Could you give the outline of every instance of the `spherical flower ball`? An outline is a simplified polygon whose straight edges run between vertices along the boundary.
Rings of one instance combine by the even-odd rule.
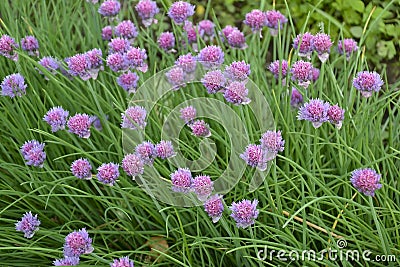
[[[172,85],[172,90],[177,90],[181,87],[185,86],[185,83],[186,77],[185,73],[181,67],[174,67],[165,73],[168,83]]]
[[[276,79],[279,79],[279,74],[281,73],[282,78],[285,78],[287,74],[288,66],[288,62],[285,60],[277,60],[271,63],[270,64],[268,68],[272,73]]]
[[[369,168],[364,168],[366,169],[359,169],[355,170],[352,172],[350,181],[357,190],[367,196],[374,196],[376,190],[381,188],[382,184],[378,183],[380,182],[381,175],[379,174],[374,170]]]
[[[274,10],[270,10],[266,12],[266,19],[265,23],[268,28],[270,28],[271,31],[270,32],[272,36],[276,36],[278,32],[278,27],[282,28],[284,24],[288,22],[287,18],[282,14],[278,11]]]
[[[226,78],[224,74],[223,74],[221,70],[211,70],[206,73],[201,80],[202,83],[210,94],[214,94],[218,92],[225,87],[226,82]]]
[[[156,156],[156,150],[154,144],[148,141],[144,141],[143,143],[139,144],[135,147],[135,153],[141,158],[144,163],[144,164],[151,165],[152,165]]]
[[[27,36],[21,39],[21,48],[25,51],[27,51],[29,55],[34,56],[39,56],[39,50],[38,52],[39,46],[39,44],[37,39],[33,36]]]
[[[312,40],[312,44],[313,50],[317,52],[318,56],[321,61],[321,62],[325,62],[329,56],[330,49],[333,43],[332,42],[329,35],[328,35],[324,33],[317,33]]]
[[[128,154],[123,158],[122,163],[122,167],[126,174],[133,177],[134,178],[135,176],[143,174],[144,170],[144,163],[140,156],[136,154]]]
[[[194,14],[195,6],[183,1],[177,1],[172,4],[168,11],[168,15],[176,24],[180,24],[187,20],[188,18]]]
[[[349,59],[352,53],[358,50],[357,42],[353,39],[349,38],[349,39],[340,40],[337,47],[339,54],[343,55],[344,54],[346,55],[347,59]]]
[[[207,46],[201,50],[200,51],[198,56],[198,60],[203,66],[207,68],[218,67],[224,62],[224,53],[220,47],[219,46],[211,45],[212,46]]]
[[[115,38],[113,38],[108,44],[109,50],[109,54],[116,53],[124,54],[124,53],[128,51],[131,46],[131,44],[127,39],[119,37]]]
[[[176,154],[174,151],[174,149],[171,141],[168,141],[162,140],[155,146],[156,156],[162,159],[164,159],[175,156]]]
[[[48,123],[51,127],[52,132],[55,132],[59,130],[63,130],[65,129],[65,125],[69,114],[70,113],[62,108],[63,107],[57,106],[59,107],[54,107],[49,110],[44,117],[43,120]]]
[[[153,19],[156,14],[159,13],[159,9],[155,1],[147,0],[140,0],[136,6],[135,7],[136,11],[137,11],[139,16],[142,20],[142,22],[145,27],[149,27],[153,22],[157,24],[157,20]]]
[[[139,77],[136,73],[129,71],[128,72],[121,74],[117,79],[117,81],[118,85],[122,87],[123,89],[129,93],[135,93],[136,91],[137,85],[139,78]]]
[[[234,48],[244,49],[247,48],[246,40],[244,34],[240,30],[234,29],[226,38],[229,46],[233,47]]]
[[[68,129],[69,127],[69,132],[73,133],[77,135],[81,138],[89,138],[91,133],[90,132],[91,120],[89,115],[85,114],[77,114],[71,117],[70,117],[67,123]]]
[[[203,20],[198,23],[198,31],[200,36],[203,37],[207,36],[210,37],[214,36],[214,31],[215,25],[212,21],[208,20]]]
[[[110,264],[111,267],[134,267],[134,261],[130,260],[128,256],[124,257],[122,257],[118,259],[114,259],[113,263]]]
[[[121,127],[124,128],[135,130],[139,129],[143,129],[146,125],[147,124],[145,120],[146,118],[147,112],[143,107],[139,106],[130,106],[125,112],[121,114],[122,116],[122,120]]]
[[[328,111],[330,107],[330,104],[323,101],[319,99],[312,99],[307,103],[306,103],[299,109],[298,114],[298,120],[306,120],[312,122],[312,123],[315,129],[321,126],[323,122],[325,122],[329,120],[328,115]]]
[[[16,230],[24,233],[24,237],[27,238],[31,238],[34,236],[35,232],[39,230],[39,226],[41,223],[39,219],[37,218],[38,214],[32,215],[32,211],[29,211],[24,214],[20,221],[19,221],[15,224]]]
[[[176,192],[188,193],[190,191],[192,184],[193,180],[192,175],[189,169],[185,168],[180,168],[170,175],[171,178],[172,188],[173,191]]]
[[[196,28],[193,24],[193,23],[189,21],[185,21],[183,28],[183,29],[185,32],[186,38],[187,36],[188,43],[193,43],[197,42],[197,33]]]
[[[186,107],[181,109],[180,112],[181,116],[179,117],[185,121],[185,123],[191,123],[196,117],[196,113],[197,113],[196,109],[192,106],[188,106]]]
[[[56,70],[59,69],[60,66],[58,60],[52,57],[48,56],[49,57],[43,57],[38,63],[51,73],[54,75],[55,73],[56,75]],[[42,74],[43,74],[43,72],[39,70],[39,73]]]
[[[228,25],[224,27],[221,31],[219,35],[220,35],[221,41],[227,40],[226,39],[229,35],[230,34],[235,30],[240,30],[237,27],[229,25]]]
[[[295,88],[293,86],[291,96],[290,105],[295,108],[297,108],[303,104],[303,97],[301,93]]]
[[[213,223],[214,223],[218,222],[221,217],[224,210],[224,207],[222,198],[223,196],[216,194],[207,199],[204,203],[204,208],[207,213],[212,219]]]
[[[247,200],[246,199],[237,203],[233,202],[231,206],[229,207],[232,212],[230,216],[234,219],[238,228],[246,228],[254,224],[259,214],[259,212],[257,209],[258,200],[254,199],[253,201]]]
[[[94,249],[92,246],[92,240],[89,236],[88,233],[85,228],[83,228],[77,231],[74,231],[66,236],[65,238],[64,249],[64,256],[67,257],[78,257],[82,255],[83,254],[87,254],[91,253]]]
[[[160,48],[166,51],[168,51],[172,49],[175,45],[175,38],[173,33],[168,31],[166,32],[161,33],[157,41],[158,44]]]
[[[262,135],[260,140],[261,146],[267,153],[267,160],[271,160],[275,158],[277,156],[278,152],[280,152],[284,151],[284,148],[285,140],[282,138],[281,131],[267,131]]]
[[[145,49],[142,49],[138,47],[130,47],[127,51],[124,56],[127,63],[129,65],[132,67],[137,68],[143,67],[147,65],[145,61],[147,58],[147,54]]]
[[[236,105],[238,105],[242,104],[242,105],[250,103],[251,100],[247,97],[248,93],[248,89],[246,87],[244,82],[233,81],[227,86],[225,91],[224,93],[224,97],[227,101]]]
[[[78,265],[80,260],[79,257],[64,257],[66,258],[58,259],[53,262],[54,266],[74,266]]]
[[[20,150],[26,162],[26,165],[30,166],[32,165],[33,166],[42,168],[45,160],[46,158],[46,154],[44,151],[45,144],[41,143],[36,140],[31,140],[26,142],[21,146]]]
[[[368,97],[372,96],[372,91],[378,92],[381,88],[384,83],[380,76],[377,72],[361,71],[362,72],[358,72],[356,76],[353,80],[353,85],[356,89],[360,91],[363,97]]]
[[[107,66],[113,71],[116,72],[123,71],[127,69],[128,65],[124,56],[125,55],[123,55],[119,53],[114,53],[107,56],[106,61]]]
[[[194,178],[194,179],[191,186],[194,192],[197,196],[199,200],[204,202],[211,194],[213,190],[213,183],[209,175],[199,175]]]
[[[253,10],[245,15],[245,17],[244,24],[248,25],[251,28],[253,32],[260,31],[266,24],[267,17],[266,13],[260,10],[256,9]]]
[[[124,20],[126,21],[121,21],[115,28],[115,32],[116,36],[123,38],[129,39],[133,39],[137,37],[138,33],[137,29],[133,22],[129,20]]]
[[[311,80],[312,80],[312,73],[313,67],[311,63],[300,60],[294,63],[293,64],[291,70],[290,70],[292,74],[292,80],[296,80],[298,84],[306,89],[309,85]]]
[[[99,167],[97,169],[97,177],[100,182],[106,185],[108,185],[113,186],[118,178],[120,174],[119,171],[119,164],[111,163],[104,163]]]
[[[1,84],[1,90],[2,88],[1,95],[4,96],[8,96],[11,98],[13,98],[17,96],[20,97],[26,94],[26,90],[27,86],[25,83],[24,77],[20,74],[19,73],[15,73],[7,76],[4,78]]]
[[[92,172],[91,174],[92,167],[88,159],[82,158],[75,160],[71,165],[71,171],[74,176],[80,179],[83,179],[88,180],[92,178]]]
[[[102,50],[98,48],[94,48],[86,52],[85,54],[88,60],[90,65],[90,69],[99,69],[102,65],[103,64],[102,57]]]
[[[19,47],[14,38],[13,38],[8,35],[5,34],[0,37],[0,55],[4,56],[13,60],[16,61],[18,60],[18,55],[15,50]]]
[[[313,50],[313,46],[312,45],[314,36],[310,33],[308,32],[303,33],[305,34],[298,34],[294,40],[293,41],[293,48],[297,50],[298,49],[299,56],[303,57],[307,56],[308,57],[310,56]]]
[[[112,39],[113,35],[113,31],[114,31],[112,26],[104,26],[106,27],[102,28],[102,39],[105,40],[110,41]]]
[[[187,73],[191,73],[195,71],[196,69],[197,63],[197,59],[191,53],[187,53],[189,54],[182,55],[181,54],[175,62],[175,65],[180,67],[183,71]]]
[[[103,16],[108,17],[112,17],[116,16],[119,12],[121,8],[121,5],[119,1],[115,0],[105,0],[100,6],[98,10],[99,13]]]
[[[249,144],[246,148],[244,154],[243,152],[240,156],[246,163],[248,165],[255,168],[259,168],[261,170],[265,170],[267,167],[267,155],[265,151],[262,147],[261,145]]]
[[[211,135],[210,128],[209,130],[209,125],[203,120],[197,120],[190,123],[189,127],[191,128],[192,132],[193,135],[199,137],[210,137]]]
[[[251,72],[250,68],[250,64],[248,64],[244,61],[235,61],[225,68],[225,73],[224,73],[227,78],[234,81],[246,81]]]
[[[341,108],[336,104],[329,107],[327,115],[328,115],[328,118],[329,122],[333,124],[339,129],[341,128],[344,117],[345,110]]]
[[[90,78],[88,71],[91,67],[90,62],[85,54],[77,54],[73,56],[66,59],[65,60],[68,66],[68,73],[73,76],[79,76],[84,80],[86,80]]]

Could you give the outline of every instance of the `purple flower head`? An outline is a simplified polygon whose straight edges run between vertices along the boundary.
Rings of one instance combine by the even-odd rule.
[[[17,221],[16,225],[15,223],[16,231],[20,231],[24,233],[24,237],[27,238],[31,238],[34,236],[35,232],[39,230],[39,226],[41,223],[39,219],[37,218],[37,214],[33,216],[31,212],[31,211],[25,213],[21,220]]]
[[[39,142],[35,140],[31,140],[29,141],[24,143],[20,150],[26,162],[26,165],[30,166],[32,165],[33,166],[42,168],[45,160],[46,158],[46,154],[44,151],[45,144]]]
[[[92,178],[92,172],[91,174],[92,167],[88,159],[82,158],[75,160],[71,165],[71,171],[74,176],[80,179],[83,179],[88,180]]]
[[[142,20],[142,22],[145,27],[149,27],[152,23],[157,23],[157,20],[154,19],[154,17],[158,12],[159,14],[159,9],[155,1],[147,0],[140,0],[136,6],[135,7],[135,8]]]
[[[147,58],[147,54],[145,49],[130,47],[124,56],[125,56],[126,63],[132,67],[137,68],[140,70],[142,70],[141,68],[146,67],[147,67],[147,65],[145,61]],[[145,72],[144,69],[143,70],[143,72]]]
[[[199,35],[203,38],[207,36],[208,37],[213,37],[214,35],[214,31],[215,25],[212,21],[208,20],[203,20],[198,23],[198,29]]]
[[[297,108],[303,104],[303,97],[301,93],[295,88],[293,86],[291,96],[290,105],[295,108]]]
[[[11,37],[5,34],[0,37],[0,55],[4,56],[13,60],[16,61],[18,60],[18,55],[15,50],[15,49],[19,47],[14,38]]]
[[[335,125],[338,129],[340,129],[342,125],[342,121],[344,120],[344,116],[345,110],[341,108],[336,104],[337,105],[330,106],[327,113],[329,121],[330,122]]]
[[[189,21],[185,21],[183,28],[186,34],[186,36],[188,39],[188,43],[193,43],[197,42],[197,33],[196,28],[193,24],[193,23]]]
[[[225,87],[226,79],[224,75],[221,70],[212,70],[207,72],[201,80],[202,83],[210,94],[214,94],[218,92]]]
[[[129,41],[127,39],[119,37],[115,38],[113,38],[108,44],[109,50],[109,54],[118,53],[123,54],[126,52],[127,52],[131,45]]]
[[[64,256],[67,257],[78,257],[83,254],[87,254],[91,253],[94,249],[92,246],[92,240],[89,236],[88,233],[85,228],[80,229],[82,230],[72,232],[65,237],[64,250]]]
[[[128,72],[121,74],[117,79],[117,81],[118,85],[122,87],[123,89],[129,93],[135,93],[136,91],[137,85],[139,78],[139,77],[136,73],[129,71]]]
[[[168,11],[168,15],[175,23],[179,25],[180,24],[187,20],[188,18],[194,14],[194,12],[195,6],[183,1],[177,1],[172,4]]]
[[[111,26],[105,26],[102,30],[102,39],[105,40],[110,41],[112,39],[113,35],[113,27]]]
[[[188,193],[190,191],[192,184],[193,180],[192,175],[189,169],[185,168],[180,168],[170,175],[171,178],[172,188],[173,191],[176,192]]]
[[[211,194],[213,190],[213,183],[209,175],[200,175],[195,177],[193,181],[191,186],[193,190],[197,196],[199,200],[204,202]]]
[[[119,164],[111,163],[104,163],[99,167],[97,169],[97,177],[100,182],[106,185],[108,185],[113,186],[118,178],[120,174],[119,171]]]
[[[184,87],[185,85],[185,81],[186,77],[185,73],[181,67],[174,67],[165,73],[165,74],[169,83],[173,86],[172,89],[173,90],[177,90],[181,87]]]
[[[115,27],[115,32],[116,36],[127,39],[132,40],[137,37],[138,33],[137,29],[133,22],[130,21],[130,20],[126,20],[121,22]]]
[[[372,198],[375,194],[375,190],[380,189],[383,185],[379,183],[380,181],[381,175],[379,174],[374,170],[369,168],[364,168],[366,169],[358,169],[353,171],[351,175],[351,179],[350,180],[353,186],[360,192],[366,195],[367,196],[372,196]]]
[[[115,0],[105,0],[100,6],[98,10],[99,13],[103,16],[108,17],[112,17],[116,16],[119,12],[121,8],[121,5],[119,1]]]
[[[370,97],[371,96],[373,91],[378,92],[381,88],[384,83],[378,73],[374,71],[372,72],[365,71],[357,72],[357,76],[353,79],[353,85],[357,90],[361,91],[362,96],[366,97]]]
[[[268,161],[266,153],[261,145],[249,144],[246,148],[245,152],[240,155],[240,159],[241,157],[246,163],[248,165],[255,168],[258,168],[263,171],[267,168],[267,161]]]
[[[348,59],[349,59],[352,53],[358,50],[357,42],[353,39],[349,38],[351,39],[345,39],[339,42],[337,47],[338,51],[341,55],[345,54],[347,58]]]
[[[39,44],[37,39],[33,36],[27,36],[21,39],[21,48],[26,51],[27,51],[29,55],[34,56],[39,56],[39,50],[38,52],[39,46]]]
[[[228,208],[230,208],[232,212],[230,216],[234,219],[238,228],[246,228],[251,225],[255,224],[255,220],[258,216],[259,212],[257,209],[258,200],[256,199],[252,201],[248,200],[243,200],[237,203],[233,202],[232,201],[232,205]]]
[[[229,25],[228,25],[224,27],[219,34],[221,39],[221,41],[225,41],[228,36],[235,30],[240,30],[237,27]]]
[[[10,96],[8,97],[13,98],[17,96],[20,97],[26,94],[26,90],[27,86],[25,83],[24,77],[20,74],[19,73],[15,73],[7,76],[4,78],[1,84],[1,88],[2,90],[1,95],[6,96]]]
[[[73,76],[80,76],[82,80],[87,80],[91,77],[88,71],[91,67],[90,62],[86,54],[78,54],[66,59],[65,60],[68,66],[68,73]]]
[[[38,63],[54,75],[56,74],[56,70],[60,68],[58,60],[52,57],[48,56],[49,57],[43,57]],[[39,73],[42,74],[43,74],[43,72],[39,70]]]
[[[224,210],[224,207],[222,198],[223,196],[216,194],[207,199],[204,204],[204,208],[207,213],[212,219],[213,223],[214,223],[218,222],[221,217]]]
[[[175,45],[175,38],[173,33],[166,31],[168,32],[165,32],[161,33],[157,41],[158,44],[160,48],[166,51],[172,50]]]
[[[90,134],[91,119],[89,115],[85,114],[77,114],[71,117],[70,117],[67,123],[68,129],[69,127],[69,132],[73,133],[77,135],[82,138],[89,138],[91,133]]]
[[[198,56],[198,60],[203,66],[207,68],[218,67],[224,62],[224,53],[220,47],[219,46],[211,45],[212,46],[207,46],[201,50],[200,51]]]
[[[293,41],[293,48],[297,50],[298,48],[299,50],[299,56],[302,57],[310,57],[311,54],[313,50],[313,46],[312,45],[314,36],[310,33],[308,32],[303,33],[305,34],[298,34],[294,40]]]
[[[262,136],[260,140],[261,146],[267,153],[267,160],[271,160],[275,158],[278,153],[278,152],[282,152],[284,149],[285,140],[283,140],[281,133],[281,131],[266,131]]]
[[[69,114],[70,113],[62,108],[63,107],[57,106],[59,107],[54,107],[49,110],[44,117],[43,120],[47,122],[51,127],[52,132],[55,132],[59,130],[63,130],[65,129],[65,125]]]
[[[137,145],[135,149],[135,153],[141,158],[144,163],[144,164],[151,165],[152,165],[156,156],[156,150],[154,144],[148,141],[146,141],[142,143]]]
[[[289,63],[285,60],[277,60],[271,63],[270,64],[268,68],[273,74],[276,79],[279,79],[279,74],[281,71],[282,78],[285,78],[287,74],[288,64]],[[280,65],[281,63],[281,67]]]
[[[196,109],[192,106],[188,106],[186,107],[181,109],[180,111],[181,115],[180,118],[182,118],[187,124],[192,122],[196,117]]]
[[[139,155],[135,154],[128,154],[123,158],[122,163],[122,167],[126,174],[133,177],[134,180],[135,176],[143,174],[144,170],[144,162]]]
[[[179,56],[177,60],[175,61],[175,65],[180,67],[183,71],[187,73],[191,73],[195,71],[196,69],[197,62],[196,57],[195,57],[190,53],[187,54]]]
[[[114,53],[109,55],[108,55],[106,60],[107,64],[107,66],[109,66],[112,71],[117,72],[126,70],[128,66],[126,60],[122,54],[118,53]]]
[[[244,82],[233,81],[227,86],[225,91],[224,93],[224,97],[227,101],[236,105],[240,105],[240,104],[244,105],[250,103],[251,100],[247,97],[248,93],[248,89],[246,87]]]
[[[139,106],[131,106],[123,113],[122,114],[122,120],[121,127],[124,128],[133,129],[131,130],[143,129],[146,125],[146,121],[145,121],[147,113],[147,112],[143,107]]]
[[[321,62],[325,62],[328,59],[331,46],[332,46],[332,42],[329,35],[328,35],[324,33],[317,33],[312,40],[312,45],[313,49],[317,52],[318,56],[321,61]]]
[[[174,151],[174,149],[171,141],[165,141],[163,140],[155,146],[155,149],[157,157],[164,159],[175,156],[176,154]]]
[[[251,72],[250,69],[250,64],[248,64],[244,61],[235,61],[225,68],[225,76],[229,79],[235,81],[246,81]]]
[[[317,68],[313,67],[312,70],[312,81],[315,82],[318,80],[320,74],[320,70]]]
[[[323,101],[319,99],[312,99],[307,103],[306,103],[299,109],[298,114],[298,120],[307,120],[313,123],[314,128],[317,128],[321,126],[323,122],[325,122],[329,120],[328,115],[328,111],[330,107],[330,104]]]
[[[272,36],[276,36],[278,32],[278,27],[282,28],[283,24],[287,23],[288,21],[286,17],[278,11],[274,10],[271,10],[266,12],[266,19],[265,23],[268,28],[270,28],[270,32]]]
[[[266,26],[267,17],[266,13],[260,10],[255,9],[250,12],[246,14],[244,22],[244,24],[248,25],[252,30],[254,32],[262,31],[260,30],[265,26]]]
[[[103,127],[101,123],[101,121],[99,117],[95,115],[91,115],[93,116],[90,116],[90,119],[91,123],[96,130],[101,131],[102,131]],[[108,115],[106,115],[105,118],[105,120],[108,120]]]
[[[189,126],[191,128],[193,135],[197,136],[198,137],[210,137],[211,135],[210,128],[209,130],[209,125],[203,120],[197,120],[190,123]]]
[[[244,49],[247,48],[246,40],[244,34],[240,30],[234,29],[226,38],[229,45],[234,48]]]
[[[291,70],[292,76],[292,80],[296,80],[298,84],[306,89],[309,85],[311,80],[312,80],[312,73],[313,67],[311,63],[300,60],[294,63],[293,64]]]
[[[93,69],[99,69],[102,65],[103,64],[102,59],[102,50],[97,48],[95,48],[86,52],[85,54],[90,64],[90,68]]]
[[[113,263],[110,264],[111,267],[134,267],[134,262],[132,260],[131,261],[127,255],[126,257],[122,257],[118,259],[114,259]]]
[[[78,265],[80,260],[79,257],[64,257],[66,258],[58,259],[53,262],[54,266],[74,266]]]

